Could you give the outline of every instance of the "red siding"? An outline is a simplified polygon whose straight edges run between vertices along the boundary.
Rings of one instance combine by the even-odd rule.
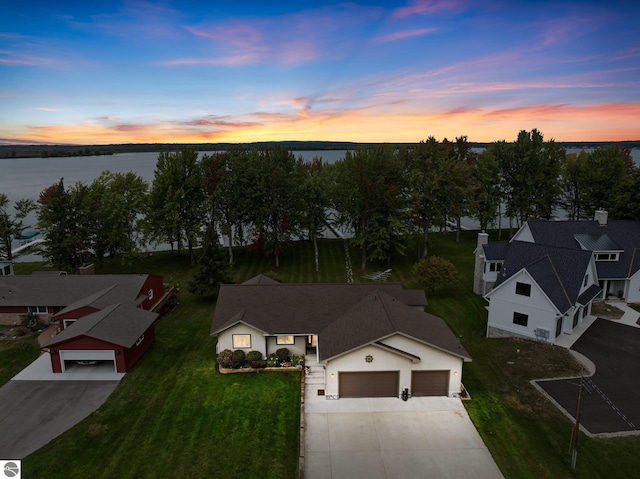
[[[126,349],[124,352],[125,365],[126,371],[130,370],[131,368],[139,359],[146,351],[154,341],[155,338],[154,327],[152,326],[145,332],[143,341],[139,345],[135,346],[135,345],[130,349]]]
[[[149,275],[138,294],[139,295],[145,295],[146,299],[142,303],[142,308],[146,310],[151,310],[152,306],[162,297],[164,291],[163,288],[163,276],[155,276]],[[153,290],[153,299],[149,300],[149,296],[148,294],[150,290]]]
[[[59,350],[112,350],[116,351],[115,355],[117,372],[124,373],[128,371],[147,350],[154,340],[154,329],[152,325],[145,333],[145,338],[138,346],[134,346],[130,349],[125,348],[110,343],[86,336],[80,336],[55,345],[49,348],[53,372],[62,373]]]
[[[26,314],[28,311],[28,307],[24,306],[0,306],[0,314]]]
[[[68,319],[78,319],[89,314],[99,311],[100,309],[89,306],[84,306],[75,310],[67,312],[63,314],[56,317],[56,320],[59,322],[60,330],[64,330],[64,324],[63,320]]]

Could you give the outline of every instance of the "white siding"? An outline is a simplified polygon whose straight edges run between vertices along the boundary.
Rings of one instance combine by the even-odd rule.
[[[524,242],[535,243],[534,238],[530,230],[528,223],[525,223],[520,229],[520,230],[516,232],[511,241],[520,241]]]
[[[306,336],[294,336],[294,344],[290,345],[285,344],[281,345],[277,344],[277,338],[272,336],[267,338],[267,354],[275,353],[278,349],[283,348],[289,349],[291,355],[304,355],[306,352]]]
[[[640,271],[638,271],[630,278],[629,283],[629,289],[627,295],[627,302],[632,303],[640,303]]]
[[[488,326],[534,339],[536,339],[535,330],[541,328],[549,331],[549,341],[553,342],[555,338],[557,310],[551,302],[527,273],[523,270],[512,277],[491,292],[489,296],[490,301],[489,308]],[[515,290],[517,281],[531,285],[531,296],[516,295]],[[514,312],[528,315],[528,323],[526,327],[513,323]]]
[[[411,389],[411,370],[450,370],[449,395],[458,394],[461,390],[462,369],[463,363],[462,359],[400,335],[395,335],[382,341],[383,343],[420,357],[420,362],[414,363],[408,358],[372,345],[368,345],[328,362],[326,366],[326,395],[330,397],[338,395],[338,382],[339,372],[372,371],[400,371],[399,394],[405,388]],[[373,356],[373,361],[369,363],[364,359],[369,355]]]
[[[264,335],[262,332],[250,327],[243,323],[239,323],[231,327],[219,334],[218,339],[218,350],[219,352],[225,349],[233,350],[233,334],[251,334],[251,348],[241,348],[247,352],[253,350],[260,351],[266,357],[266,343]]]

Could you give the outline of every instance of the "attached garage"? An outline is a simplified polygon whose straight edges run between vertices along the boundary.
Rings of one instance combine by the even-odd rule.
[[[374,371],[372,372],[339,372],[339,397],[344,398],[375,397],[399,397],[399,371]]]
[[[90,350],[86,351],[78,350],[60,350],[59,353],[62,372],[66,371],[68,367],[77,364],[78,361],[87,361],[91,362],[95,361],[101,363],[107,363],[114,372],[117,372],[116,359],[114,350]]]
[[[433,371],[412,371],[411,388],[411,395],[415,397],[422,396],[447,396],[449,391],[449,385],[450,371],[446,370],[435,370]]]

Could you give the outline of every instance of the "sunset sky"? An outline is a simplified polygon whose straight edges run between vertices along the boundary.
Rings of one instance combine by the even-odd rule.
[[[562,141],[640,140],[640,1],[587,1],[433,0],[328,2],[312,1],[107,1],[4,1],[0,18],[0,144],[27,143],[100,144],[142,142],[242,142],[280,140],[323,140],[373,142],[416,142],[433,135],[438,139],[466,136],[472,141],[515,140],[519,130],[539,129],[547,138]]]

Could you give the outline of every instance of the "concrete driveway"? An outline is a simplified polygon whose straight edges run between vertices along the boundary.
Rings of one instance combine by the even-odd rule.
[[[407,402],[394,398],[370,398],[327,400],[315,391],[307,389],[305,396],[305,418],[304,467],[305,479],[335,479],[422,478],[429,477],[466,479],[470,477],[491,479],[503,477],[472,423],[459,399],[440,397],[411,398]]]
[[[21,459],[38,449],[82,420],[100,407],[115,389],[124,374],[119,374],[94,368],[78,368],[65,374],[52,374],[49,357],[44,354],[0,389],[0,459]],[[90,376],[92,380],[82,380]]]

